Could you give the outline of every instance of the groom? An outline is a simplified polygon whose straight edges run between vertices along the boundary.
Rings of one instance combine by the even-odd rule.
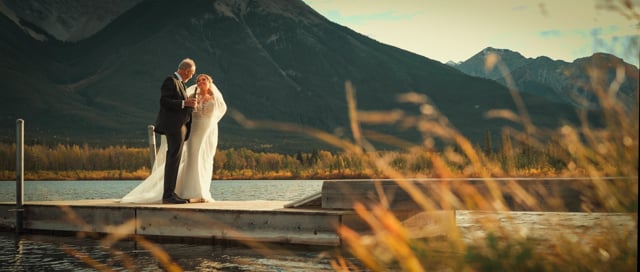
[[[162,199],[162,203],[177,204],[189,203],[189,201],[181,198],[175,193],[176,181],[184,143],[189,138],[192,112],[197,103],[195,98],[188,98],[187,96],[185,83],[195,74],[196,68],[195,63],[192,59],[186,58],[180,62],[178,69],[174,74],[167,77],[162,84],[161,88],[160,109],[157,118],[154,131],[159,134],[165,135],[168,149],[166,155],[166,159],[164,177],[164,189]]]

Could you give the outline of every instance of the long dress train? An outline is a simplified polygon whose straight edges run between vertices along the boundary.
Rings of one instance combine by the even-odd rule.
[[[227,107],[221,93],[214,84],[210,84],[213,92],[213,100],[201,104],[192,115],[191,133],[185,144],[176,182],[176,194],[193,202],[210,202],[214,201],[211,195],[210,189],[214,158],[218,142],[218,122],[226,112]],[[121,203],[161,203],[163,190],[164,176],[164,170],[167,149],[165,136],[161,136],[161,142],[150,176],[121,199]],[[189,96],[195,92],[195,84],[187,89]]]

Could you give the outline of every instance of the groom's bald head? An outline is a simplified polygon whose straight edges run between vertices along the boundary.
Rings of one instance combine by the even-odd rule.
[[[178,66],[178,70],[177,72],[182,78],[183,82],[187,82],[195,73],[196,69],[195,63],[192,59],[188,58],[187,58],[183,60],[182,60]]]

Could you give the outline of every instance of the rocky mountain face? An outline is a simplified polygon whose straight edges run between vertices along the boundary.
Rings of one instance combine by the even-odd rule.
[[[599,109],[599,102],[595,94],[597,90],[615,91],[620,101],[627,102],[630,108],[635,99],[635,95],[638,90],[638,68],[613,55],[602,53],[598,53],[588,57],[577,59],[570,63],[559,60],[553,60],[547,57],[527,58],[516,52],[506,49],[497,49],[488,47],[464,62],[452,66],[467,74],[494,80],[506,86],[508,79],[513,81],[519,91],[541,96],[558,102],[572,104],[578,108]],[[486,69],[486,59],[489,54],[496,54],[507,69],[506,71],[497,68],[491,69]]]
[[[188,56],[196,61],[197,72],[210,74],[223,94],[230,110],[238,111],[251,119],[277,121],[318,129],[348,137],[350,129],[345,94],[345,82],[351,82],[355,88],[358,108],[364,110],[384,110],[399,109],[408,114],[420,114],[419,106],[397,102],[397,95],[409,92],[425,94],[453,125],[474,142],[482,142],[488,130],[497,136],[504,125],[518,126],[507,121],[485,118],[484,113],[491,109],[516,109],[507,89],[495,81],[467,75],[447,65],[376,41],[327,20],[301,1],[295,0],[256,1],[250,0],[144,0],[140,2],[100,1],[108,7],[95,24],[85,23],[95,19],[84,18],[71,5],[82,1],[47,1],[60,5],[48,6],[37,1],[16,1],[1,1],[0,35],[0,76],[4,85],[0,91],[1,141],[14,141],[16,118],[25,118],[26,142],[83,142],[98,144],[146,145],[146,127],[154,122],[159,105],[159,88],[163,79],[175,71],[180,60]],[[244,147],[266,151],[293,152],[329,147],[307,137],[274,130],[244,129],[228,115],[220,123],[220,148]],[[575,121],[575,109],[569,104],[551,101],[543,96],[523,94],[532,118],[537,125],[554,127],[563,121]],[[421,141],[421,135],[395,125],[369,128],[417,142]]]
[[[98,32],[121,14],[143,0],[101,0],[89,1],[67,0],[32,1],[8,0],[2,0],[0,3],[0,12],[10,19],[34,38],[39,40],[46,39],[46,36],[33,31],[33,27],[40,28],[57,40],[74,42],[87,38]]]

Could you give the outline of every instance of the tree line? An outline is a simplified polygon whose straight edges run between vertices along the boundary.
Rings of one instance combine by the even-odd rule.
[[[363,155],[344,152],[339,153],[322,150],[284,154],[268,152],[256,152],[245,148],[219,150],[214,157],[212,178],[217,179],[273,179],[356,178],[386,178]],[[119,146],[93,147],[88,145],[60,144],[50,146],[35,144],[24,146],[24,164],[25,176],[31,179],[143,179],[149,175],[151,166],[149,148]],[[542,174],[548,174],[564,166],[556,162],[550,152],[536,152],[522,147],[516,151],[508,150],[510,155],[502,151],[497,152],[478,147],[485,154],[512,168],[524,170],[525,174],[535,172]],[[417,177],[430,177],[432,168],[432,152],[420,151],[381,151],[374,155],[400,173]],[[0,143],[0,180],[15,180],[16,158],[16,144]],[[448,160],[448,167],[454,172],[462,172],[467,163],[463,157],[463,162],[454,159]],[[456,153],[452,151],[445,151],[441,155]]]
[[[332,173],[343,174],[352,173],[363,169],[361,160],[355,156],[333,154],[329,151],[319,150],[307,153],[301,152],[294,154],[284,154],[265,152],[255,152],[245,148],[233,149],[218,150],[213,161],[214,167],[213,177],[224,178],[260,176],[264,178],[269,176],[286,178],[307,177],[316,175]],[[149,174],[151,166],[149,148],[119,146],[99,147],[92,147],[87,144],[81,145],[60,144],[49,146],[36,144],[24,146],[24,161],[23,165],[25,172],[68,172],[87,171],[91,172],[110,171],[137,173],[143,177]],[[12,173],[16,168],[16,144],[0,143],[0,171],[4,172],[0,179],[12,179],[16,176]],[[123,177],[131,177],[130,174]]]

